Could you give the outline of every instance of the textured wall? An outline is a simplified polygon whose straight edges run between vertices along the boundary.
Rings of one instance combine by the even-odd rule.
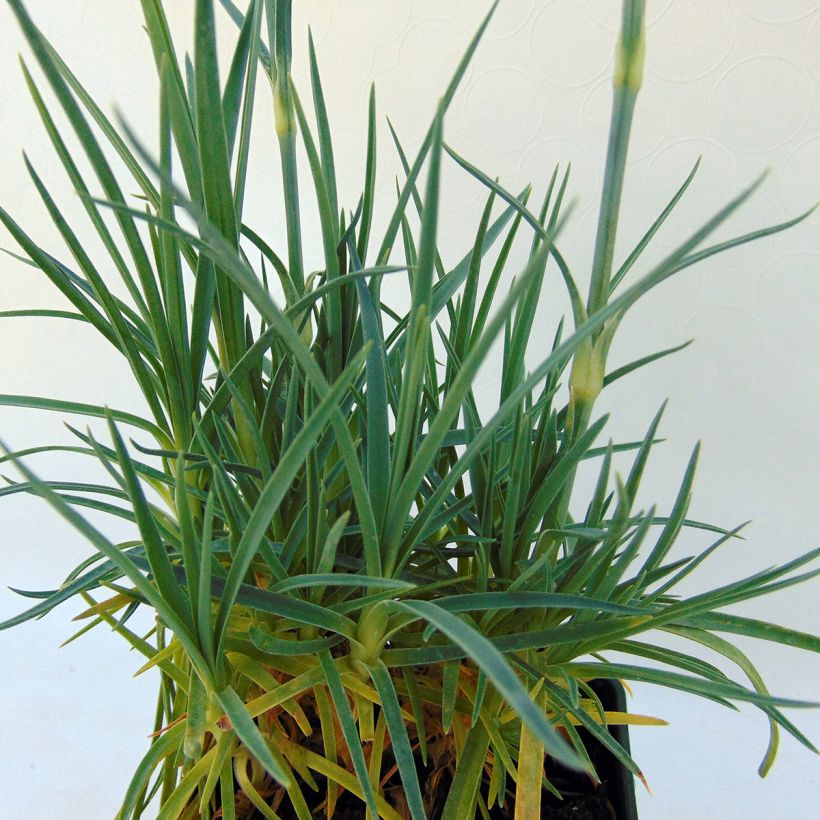
[[[653,490],[644,503],[670,504],[691,446],[701,438],[705,448],[692,514],[730,526],[753,517],[746,541],[728,548],[691,582],[715,585],[816,547],[820,478],[817,413],[820,387],[820,214],[798,228],[704,265],[656,291],[627,321],[613,355],[618,363],[695,336],[694,346],[613,389],[601,402],[613,411],[612,436],[640,437],[662,398],[671,398],[660,446],[646,482]],[[720,235],[724,237],[785,219],[811,206],[820,196],[820,4],[812,0],[650,0],[647,78],[638,106],[618,254],[621,259],[675,190],[699,155],[700,174],[646,259],[656,259],[764,169],[772,169],[765,186]],[[447,117],[446,137],[453,147],[515,191],[531,180],[540,194],[554,164],[573,162],[571,193],[578,203],[562,244],[578,279],[586,282],[603,165],[618,2],[606,0],[504,0]],[[4,714],[0,767],[5,785],[0,817],[109,818],[138,757],[152,710],[153,679],[128,680],[138,663],[114,637],[99,631],[56,653],[55,646],[70,633],[71,605],[41,622],[0,636]],[[298,1],[296,31],[312,25],[325,80],[344,199],[354,206],[362,178],[367,89],[377,82],[380,115],[389,115],[409,149],[417,147],[457,58],[488,4],[474,0]],[[656,796],[638,795],[646,820],[807,817],[820,794],[817,763],[787,737],[771,778],[759,783],[754,771],[766,741],[766,722],[748,708],[737,715],[707,703],[636,686],[634,709],[670,718],[671,727],[633,732],[633,746]],[[136,1],[28,0],[31,11],[104,105],[114,104],[150,139],[156,90]],[[0,327],[0,391],[39,393],[128,407],[138,402],[122,364],[87,331],[57,323],[4,320]],[[78,213],[25,94],[15,58],[23,43],[3,3],[0,14],[0,200],[31,231],[59,250],[18,157],[22,146],[70,209]],[[34,588],[57,583],[88,549],[37,501],[5,499],[1,502],[3,583]],[[281,238],[281,202],[266,199],[278,191],[269,113],[261,109],[248,219],[276,241]],[[445,258],[454,259],[468,248],[484,193],[456,167],[448,167],[442,233]],[[816,698],[820,663],[757,644],[753,655],[776,693]],[[10,258],[0,264],[1,308],[59,305],[43,278]],[[757,603],[756,615],[815,631],[820,611],[816,585]],[[1,409],[2,437],[17,446],[64,438],[57,418]],[[548,343],[557,317],[568,308],[557,282],[548,287],[533,353]],[[389,203],[397,166],[384,127],[380,149],[386,165],[377,190]],[[87,465],[41,457],[37,467],[48,476],[90,476]],[[191,0],[173,0],[172,17],[180,44],[190,43]],[[800,713],[798,723],[820,742],[818,715]],[[20,600],[1,592],[0,616],[19,610]],[[304,77],[304,40],[297,47],[296,72]],[[126,529],[106,522],[107,531],[122,536]],[[319,263],[317,242],[307,254]]]

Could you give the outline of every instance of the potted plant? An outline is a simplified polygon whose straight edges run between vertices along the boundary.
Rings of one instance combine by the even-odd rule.
[[[445,113],[492,16],[492,8],[467,48],[415,158],[392,136],[405,170],[394,205],[374,196],[377,107],[371,93],[363,196],[348,209],[338,201],[332,136],[315,52],[310,42],[310,90],[291,82],[291,0],[251,0],[245,12],[222,0],[239,33],[227,77],[217,71],[213,2],[197,0],[193,59],[179,62],[161,0],[141,2],[160,81],[159,146],[146,146],[103,112],[17,0],[8,0],[55,99],[85,156],[82,168],[66,144],[39,81],[24,67],[25,78],[49,136],[100,240],[100,253],[83,245],[28,159],[30,176],[66,248],[49,251],[4,209],[0,219],[28,259],[71,303],[62,315],[91,324],[125,359],[146,403],[141,413],[45,398],[3,395],[0,404],[106,419],[107,435],[75,428],[72,451],[97,460],[108,477],[104,486],[48,482],[30,470],[26,451],[5,450],[23,477],[3,494],[36,493],[61,513],[95,550],[62,584],[2,627],[39,617],[77,595],[87,603],[85,628],[110,625],[160,674],[159,704],[150,744],[123,798],[120,820],[144,816],[150,803],[162,818],[516,818],[564,817],[577,799],[590,816],[635,816],[626,725],[661,722],[627,711],[618,680],[650,682],[721,702],[758,705],[772,728],[761,774],[773,761],[781,728],[813,747],[780,709],[805,704],[770,695],[750,659],[725,635],[748,636],[817,652],[820,638],[721,610],[817,576],[817,552],[695,595],[680,595],[679,583],[740,531],[690,520],[687,514],[698,454],[695,448],[671,510],[638,509],[637,492],[661,424],[662,407],[639,442],[609,442],[595,401],[608,384],[676,351],[668,349],[612,370],[608,352],[623,315],[656,285],[712,255],[788,228],[804,216],[715,244],[708,241],[759,184],[742,191],[655,266],[641,256],[690,184],[694,169],[629,256],[615,266],[614,247],[631,123],[644,69],[644,1],[626,0],[617,45],[611,132],[587,298],[560,250],[569,174],[556,168],[539,203],[528,189],[513,193],[461,156],[444,139]],[[285,202],[285,223],[252,227],[242,219],[258,75],[270,78]],[[455,267],[445,266],[436,248],[442,163],[451,159],[488,188],[486,204],[471,246]],[[318,206],[324,267],[311,273],[303,262],[302,210],[309,189]],[[548,338],[538,299],[546,276],[561,276],[570,302],[572,328],[558,316]],[[480,370],[496,344],[503,345],[499,397],[491,412],[482,411]],[[136,538],[115,544],[84,517],[85,506],[133,521]],[[694,557],[678,558],[672,548],[692,527],[713,532],[714,542]],[[507,288],[510,250],[518,236],[532,245],[528,260]],[[403,308],[387,303],[382,285],[386,277],[404,277],[410,297]],[[578,498],[576,471],[593,459],[599,476],[590,498]],[[692,653],[651,642],[654,630],[692,642]],[[148,635],[133,630],[133,614],[147,608],[157,617]],[[737,666],[739,681],[702,657],[703,648]],[[296,151],[305,151],[311,178],[298,180]],[[384,233],[374,232],[376,208],[386,208]],[[612,469],[619,453],[631,460],[623,476]],[[118,175],[106,154],[113,149],[124,171]],[[524,358],[537,345],[539,362]]]

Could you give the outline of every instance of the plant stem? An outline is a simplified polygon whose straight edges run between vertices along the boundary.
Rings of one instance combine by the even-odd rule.
[[[613,100],[607,156],[587,309],[588,316],[606,304],[609,288],[628,148],[636,100],[642,83],[645,48],[644,20],[645,14],[645,0],[626,0],[623,10],[622,28],[616,51],[616,65],[613,80]]]
[[[613,79],[613,101],[606,163],[587,309],[588,316],[605,307],[609,297],[614,251],[631,129],[636,101],[642,82],[645,51],[645,0],[626,0],[623,7],[622,26],[616,50],[616,64]],[[602,388],[610,339],[605,334],[616,327],[608,323],[575,352],[569,386],[570,390],[565,438],[562,447],[564,452],[587,430],[596,399]],[[557,528],[563,527],[567,517],[575,476],[574,470],[556,504],[554,520]],[[551,538],[538,548],[540,555],[555,548],[555,539]]]
[[[266,11],[271,50],[273,54],[271,78],[273,85],[275,124],[280,150],[286,207],[285,213],[288,239],[288,263],[289,273],[298,293],[302,293],[304,284],[298,178],[296,160],[296,126],[290,82],[291,53],[291,22],[292,0],[266,0]]]

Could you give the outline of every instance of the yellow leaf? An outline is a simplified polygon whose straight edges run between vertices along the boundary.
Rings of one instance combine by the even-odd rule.
[[[76,621],[82,620],[102,613],[111,613],[116,612],[129,604],[134,600],[131,596],[124,593],[119,593],[110,598],[95,604],[77,615],[71,620]]]
[[[523,722],[521,727],[516,795],[514,820],[541,820],[541,800],[544,759],[544,746]],[[542,693],[538,691],[536,701],[542,709],[546,709],[546,703]]]
[[[661,726],[668,725],[668,722],[662,719],[651,716],[625,712],[613,711],[605,712],[607,724],[612,726],[619,725]],[[590,708],[586,710],[596,723],[601,723],[600,716],[597,711]],[[567,715],[574,725],[578,725],[578,721],[571,716]]]
[[[174,640],[162,650],[156,652],[147,662],[134,673],[134,677],[136,677],[166,660],[171,659],[177,649],[176,641]]]

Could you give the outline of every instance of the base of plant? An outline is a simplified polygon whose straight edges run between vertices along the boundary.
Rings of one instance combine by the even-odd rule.
[[[541,820],[637,820],[633,777],[616,758],[583,728],[578,728],[579,733],[601,781],[597,784],[588,776],[547,761],[546,775],[563,799],[546,790],[542,794]],[[450,735],[428,738],[428,758],[426,766],[416,748],[416,765],[428,819],[437,820],[441,817],[452,783],[455,759]],[[388,774],[382,782],[382,793],[390,805],[403,817],[411,817],[404,800],[404,790],[387,741],[384,751],[382,771]],[[623,687],[613,680],[594,680],[589,683],[606,711],[626,712],[626,701]],[[297,820],[297,816],[282,788],[269,780],[259,788],[260,794],[282,820]],[[360,798],[344,790],[339,790],[332,816],[334,820],[362,820],[365,809]],[[318,818],[328,818],[325,778],[315,775],[318,792],[299,779],[311,815]],[[252,804],[237,783],[234,801],[237,820],[266,820],[266,816]],[[515,784],[509,781],[504,805],[493,805],[488,815],[491,820],[513,820],[515,813]],[[611,726],[610,733],[628,753],[629,749],[628,726]],[[320,733],[316,732],[299,743],[322,755]],[[488,783],[486,777],[481,792],[486,798]],[[222,817],[218,810],[213,817]]]

